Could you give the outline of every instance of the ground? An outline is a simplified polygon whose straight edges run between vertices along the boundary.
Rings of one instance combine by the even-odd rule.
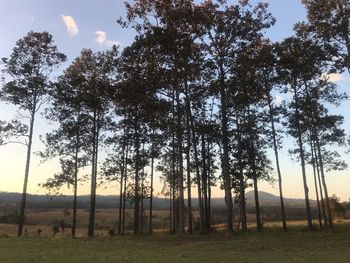
[[[285,233],[279,228],[269,228],[260,233],[250,229],[247,233],[236,232],[232,235],[228,235],[222,232],[217,232],[209,236],[196,234],[192,236],[187,235],[183,236],[171,235],[164,233],[158,233],[153,236],[98,237],[92,240],[85,238],[72,239],[67,237],[25,237],[21,238],[7,237],[0,238],[0,262],[12,263],[19,262],[48,262],[52,263],[59,262],[71,263],[90,262],[96,263],[123,262],[227,262],[339,262],[350,262],[350,224],[339,224],[332,230],[323,230],[317,229],[310,232],[305,227],[296,226],[291,228]]]

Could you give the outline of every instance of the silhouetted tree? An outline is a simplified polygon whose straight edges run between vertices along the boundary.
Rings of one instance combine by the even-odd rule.
[[[17,236],[22,236],[24,220],[28,179],[30,164],[34,125],[36,114],[47,101],[53,86],[50,76],[53,70],[66,60],[66,56],[59,52],[53,41],[52,36],[46,32],[35,32],[31,31],[24,37],[17,41],[12,53],[9,58],[3,58],[4,72],[6,81],[0,93],[0,98],[4,101],[18,106],[20,110],[26,111],[30,115],[29,128],[27,147],[27,154],[22,195],[19,223]]]

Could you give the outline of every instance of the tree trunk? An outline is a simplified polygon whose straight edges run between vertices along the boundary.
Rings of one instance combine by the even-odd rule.
[[[318,212],[318,216],[319,224],[321,228],[323,227],[322,223],[321,210],[319,196],[317,183],[316,172],[316,168],[314,152],[314,147],[313,142],[310,137],[311,154],[312,162],[312,163],[314,179],[315,188],[317,203]]]
[[[198,206],[200,217],[200,223],[199,221],[200,227],[200,232],[203,233],[204,227],[204,214],[202,202],[202,191],[200,175],[199,166],[200,165],[199,162],[197,144],[196,134],[195,131],[193,117],[192,118],[191,110],[189,110],[189,114],[190,118],[192,134],[195,163],[196,171],[197,192],[198,196]]]
[[[77,197],[78,179],[78,158],[80,141],[79,138],[79,130],[77,131],[76,140],[75,154],[74,177],[74,190],[73,205],[73,209],[72,228],[72,236],[75,237],[76,235],[76,231],[77,205]]]
[[[183,160],[182,133],[182,116],[181,112],[180,95],[178,89],[176,89],[176,94],[177,116],[177,142],[178,158],[179,174],[178,172],[179,188],[179,232],[184,234],[185,230],[185,218],[184,199],[184,185],[183,180],[184,182],[183,173]]]
[[[141,182],[141,186],[140,207],[140,232],[143,233],[144,233],[144,184],[145,172],[143,167]]]
[[[269,112],[271,125],[272,133],[273,145],[275,157],[277,173],[278,175],[278,179],[279,191],[280,201],[282,220],[283,226],[283,230],[286,231],[287,229],[286,219],[284,202],[282,184],[282,177],[280,168],[279,157],[278,147],[277,143],[275,125],[273,109],[271,103],[271,98],[269,93],[268,104],[269,102]]]
[[[173,207],[172,192],[172,186],[170,182],[169,187],[169,233],[172,233],[173,229],[173,210],[172,205]]]
[[[123,194],[123,183],[124,177],[123,179],[123,174],[122,172],[120,179],[120,183],[119,200],[118,217],[118,232],[119,236],[121,234],[122,226],[122,212]]]
[[[323,188],[322,188],[320,172],[318,160],[317,154],[316,147],[314,147],[314,152],[316,167],[317,176],[319,189],[320,193],[321,201],[322,214],[323,216],[324,224],[327,228],[328,224],[327,221],[327,217],[325,207],[323,193]]]
[[[134,180],[135,186],[135,195],[134,214],[134,234],[138,234],[139,232],[139,218],[140,206],[139,187],[139,161],[140,141],[138,127],[138,126],[136,123],[135,130],[135,148],[136,152],[135,171],[135,182]]]
[[[257,230],[260,231],[262,230],[261,220],[260,209],[259,199],[258,184],[256,175],[255,174],[253,179],[254,187],[254,194],[255,200],[256,218]]]
[[[31,157],[31,153],[33,134],[34,124],[35,118],[35,114],[36,104],[35,104],[31,113],[30,126],[28,141],[26,162],[24,179],[22,195],[20,211],[19,217],[18,228],[17,236],[21,238],[23,231],[23,227],[25,219],[25,211],[26,203],[27,189],[29,173]]]
[[[95,166],[97,165],[96,158],[97,144],[96,146],[97,139],[96,141],[97,133],[97,113],[98,112],[94,111],[93,119],[93,123],[92,144],[92,167],[91,176],[90,203],[89,217],[88,228],[88,237],[93,237],[94,235],[94,226],[95,214],[96,194],[96,177],[95,170],[96,172]]]
[[[176,159],[175,140],[175,95],[173,91],[172,110],[172,192],[172,233],[175,233],[177,228],[176,221],[176,172]]]
[[[210,143],[208,138],[207,145],[207,185],[208,195],[207,200],[208,198],[208,205],[207,203],[208,210],[207,214],[208,218],[208,228],[211,229],[211,177],[210,154]]]
[[[185,80],[185,84],[186,114],[186,133],[187,137],[186,158],[186,162],[187,166],[186,170],[187,174],[187,192],[188,212],[188,231],[191,235],[193,232],[192,211],[191,188],[191,164],[190,160],[191,140],[190,119],[190,101],[188,93],[188,86],[186,81]]]
[[[123,184],[125,169],[125,147],[126,149],[125,141],[126,137],[125,132],[125,126],[124,129],[124,134],[122,150],[122,163],[120,180],[120,184],[119,199],[119,205],[118,224],[118,232],[119,236],[121,234],[122,226],[122,213],[123,191]]]
[[[153,221],[152,223],[153,215],[153,186],[154,168],[154,160],[153,147],[153,143],[152,141],[151,160],[151,180],[150,185],[151,183],[150,196],[149,221],[149,231],[151,235],[153,232]]]
[[[228,134],[228,129],[227,110],[226,93],[225,84],[225,75],[223,65],[221,62],[219,66],[220,68],[220,99],[221,105],[220,109],[221,117],[222,144],[223,151],[222,164],[222,173],[224,181],[225,194],[226,200],[226,207],[227,211],[226,226],[228,232],[231,233],[233,232],[233,209],[232,200],[231,185],[231,181],[229,169],[230,165],[229,156],[229,148],[228,141],[229,143]]]
[[[124,183],[123,200],[123,208],[122,215],[123,213],[122,220],[122,227],[121,234],[124,235],[125,231],[125,216],[126,202],[126,198],[127,184],[128,160],[129,145],[128,142],[126,148],[125,161],[124,178]]]
[[[329,226],[332,228],[333,226],[332,216],[330,206],[328,191],[325,179],[324,169],[323,164],[323,160],[322,156],[320,143],[319,140],[318,135],[315,131],[315,138],[316,146],[318,154],[320,168],[321,174],[322,183],[325,196],[327,213],[328,221]]]
[[[246,208],[245,193],[245,184],[243,168],[242,157],[242,146],[241,137],[240,124],[238,115],[236,116],[237,134],[237,147],[238,155],[239,175],[239,185],[240,191],[239,189],[240,195],[240,200],[241,216],[242,230],[245,231],[247,230]]]
[[[204,202],[204,213],[205,231],[208,232],[209,230],[209,222],[208,203],[208,197],[207,192],[208,194],[207,187],[207,173],[206,156],[205,139],[204,134],[201,135],[202,143],[202,179],[203,189],[202,187]]]
[[[307,180],[306,176],[305,163],[304,151],[302,137],[302,132],[300,126],[300,115],[298,105],[298,98],[296,90],[296,86],[292,87],[294,88],[295,112],[297,120],[297,131],[299,151],[301,164],[303,181],[305,198],[306,209],[308,225],[309,229],[311,230],[313,229],[311,212],[309,200],[309,189],[307,185]]]

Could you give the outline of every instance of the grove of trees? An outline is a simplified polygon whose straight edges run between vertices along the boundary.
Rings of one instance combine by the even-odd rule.
[[[46,148],[38,154],[44,160],[58,158],[62,169],[42,185],[47,188],[56,191],[68,184],[72,187],[74,196],[72,220],[72,236],[76,233],[78,187],[81,181],[89,180],[91,187],[88,236],[94,236],[96,201],[96,189],[99,180],[109,184],[119,184],[119,199],[118,234],[124,234],[126,200],[132,200],[134,209],[133,222],[133,233],[152,232],[152,199],[154,195],[154,179],[157,171],[163,184],[162,193],[169,198],[170,233],[193,233],[197,220],[200,233],[209,233],[212,229],[211,189],[217,185],[224,191],[226,212],[226,232],[233,233],[234,206],[239,207],[239,219],[241,230],[247,230],[245,191],[253,186],[255,197],[256,228],[262,230],[259,200],[259,181],[273,181],[272,170],[276,170],[280,199],[280,211],[284,231],[288,227],[283,199],[283,168],[280,164],[279,153],[283,146],[283,138],[287,133],[295,142],[295,148],[289,149],[291,156],[300,163],[301,175],[305,197],[305,214],[309,229],[313,228],[313,218],[318,218],[320,226],[333,226],[331,202],[327,187],[326,172],[347,168],[334,146],[346,146],[346,133],[341,127],[344,117],[330,113],[330,106],[338,106],[347,98],[329,78],[330,74],[350,71],[350,3],[346,0],[303,1],[308,13],[308,21],[295,24],[295,34],[279,42],[273,42],[266,37],[266,31],[275,24],[275,19],[269,11],[267,3],[252,4],[247,0],[232,4],[224,0],[208,0],[198,3],[192,0],[137,0],[126,4],[127,16],[117,21],[124,28],[132,28],[137,32],[133,43],[123,49],[114,45],[109,51],[99,52],[84,48],[55,81],[49,76],[68,58],[59,52],[50,34],[46,32],[30,32],[17,42],[10,57],[3,59],[3,84],[0,91],[0,100],[15,105],[30,115],[29,124],[17,121],[7,122],[0,121],[0,145],[17,141],[18,137],[24,137],[27,151],[18,233],[21,237],[24,223],[26,198],[36,114],[41,109],[45,108],[44,115],[47,120],[55,123],[55,129],[41,138]],[[309,190],[313,186],[317,195],[318,215],[311,215]],[[144,199],[150,199],[149,226],[145,226]],[[107,158],[100,159],[101,149],[108,152]],[[198,203],[191,203],[194,187]],[[90,170],[88,178],[82,174],[88,166]],[[276,96],[285,97],[284,102],[277,102]],[[308,177],[313,177],[314,185],[308,185]],[[313,174],[308,174],[307,165],[312,167]],[[194,217],[194,210],[198,210],[198,218]]]

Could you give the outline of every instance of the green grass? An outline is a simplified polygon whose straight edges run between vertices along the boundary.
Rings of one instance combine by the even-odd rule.
[[[0,238],[0,262],[10,263],[15,262],[47,262],[51,263],[60,262],[74,263],[87,262],[99,263],[122,262],[256,262],[350,262],[350,225],[339,225],[333,230],[317,230],[310,232],[297,226],[285,233],[278,229],[267,229],[260,233],[251,230],[247,233],[234,233],[231,237],[219,232],[209,236],[196,235],[192,236],[182,236],[162,234],[145,237],[126,237],[86,239],[54,238]]]

